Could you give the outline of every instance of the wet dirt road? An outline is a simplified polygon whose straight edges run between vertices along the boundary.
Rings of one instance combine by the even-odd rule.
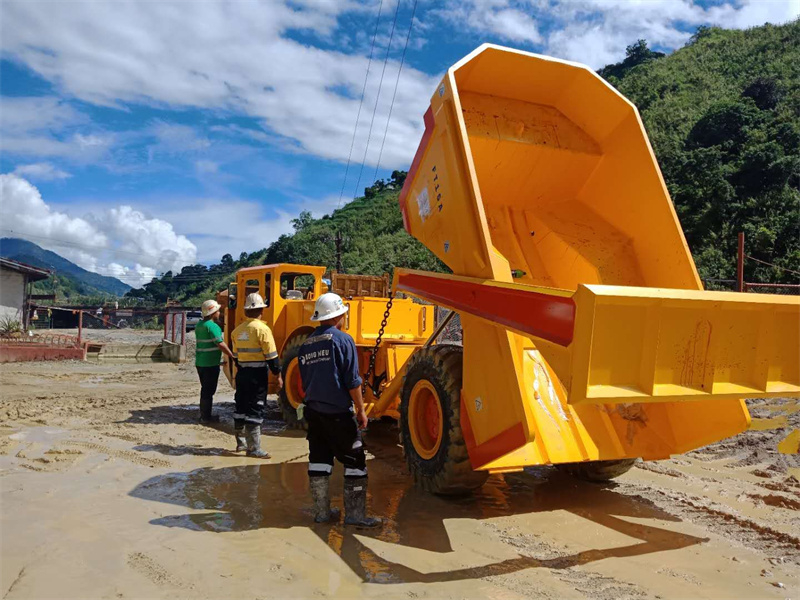
[[[272,420],[264,425],[265,441],[274,458],[268,463],[231,454],[231,393],[221,381],[217,405],[224,422],[216,428],[198,426],[193,402],[199,388],[191,365],[109,365],[78,363],[0,364],[0,479],[2,506],[0,590],[4,598],[306,598],[321,597],[442,598],[800,598],[800,488],[797,455],[780,453],[777,446],[789,451],[800,414],[796,401],[754,403],[755,429],[733,440],[666,461],[641,465],[610,486],[575,482],[548,467],[492,479],[477,495],[456,499],[437,498],[414,490],[407,476],[393,423],[372,423],[368,435],[371,507],[388,522],[379,533],[310,524],[306,474],[307,448],[303,437]],[[341,472],[338,468],[333,483],[335,504],[341,505]]]

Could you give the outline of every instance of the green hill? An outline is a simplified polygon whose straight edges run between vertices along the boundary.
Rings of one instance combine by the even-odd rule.
[[[642,42],[629,47],[627,60],[599,71],[639,108],[702,278],[734,279],[737,232],[745,231],[747,253],[755,258],[800,272],[800,63],[800,20],[781,26],[767,25],[743,31],[701,27],[687,46],[663,58],[651,53]],[[798,283],[798,275],[747,260],[745,273],[747,281]]]
[[[130,286],[115,278],[94,273],[82,268],[52,251],[44,249],[32,242],[16,238],[0,238],[0,255],[23,263],[48,269],[54,273],[50,278],[34,283],[34,293],[56,293],[60,300],[69,299],[74,300],[79,297],[95,297],[120,296],[131,290]]]
[[[629,47],[625,60],[599,71],[639,108],[702,278],[731,279],[735,278],[736,235],[740,230],[746,233],[748,255],[791,271],[767,266],[752,260],[746,263],[747,281],[797,283],[800,265],[800,20],[781,26],[768,25],[744,31],[702,27],[685,47],[667,56],[649,50],[643,39]],[[398,266],[429,270],[445,270],[437,259],[403,230],[397,198],[406,174],[397,170],[389,181],[378,181],[359,198],[319,220],[304,212],[294,221],[295,233],[282,236],[267,248],[248,254],[244,252],[236,262],[229,254],[210,269],[200,264],[166,276],[128,294],[150,302],[162,303],[169,297],[194,306],[224,287],[239,267],[278,262],[335,265],[335,231],[343,233],[343,268],[348,272],[379,275]]]

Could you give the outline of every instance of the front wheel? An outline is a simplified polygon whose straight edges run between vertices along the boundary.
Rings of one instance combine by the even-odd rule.
[[[438,345],[418,350],[411,358],[404,379],[401,395],[400,416],[401,438],[405,459],[417,486],[431,493],[446,495],[467,493],[482,486],[488,477],[487,472],[472,470],[462,431],[460,418],[461,402],[463,348],[455,345]]]
[[[300,375],[298,356],[300,348],[309,334],[299,334],[290,340],[284,349],[281,359],[282,369],[282,376],[284,384],[279,394],[279,403],[284,422],[292,429],[306,429],[307,425],[304,419],[298,419],[296,409],[303,401],[305,396]]]

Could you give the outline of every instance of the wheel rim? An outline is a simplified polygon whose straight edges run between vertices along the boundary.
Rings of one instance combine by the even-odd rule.
[[[286,374],[286,380],[284,383],[287,398],[291,406],[296,409],[302,402],[305,396],[302,385],[302,381],[300,376],[299,361],[295,357],[289,364]]]
[[[441,403],[437,392],[433,385],[426,380],[419,380],[412,390],[409,399],[408,424],[412,442],[417,453],[424,459],[429,460],[436,455],[441,445],[443,434],[443,416]]]

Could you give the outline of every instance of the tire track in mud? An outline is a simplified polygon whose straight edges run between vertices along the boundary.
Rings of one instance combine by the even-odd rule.
[[[761,524],[749,518],[741,516],[723,506],[712,502],[707,499],[680,492],[654,486],[642,486],[630,483],[619,484],[633,489],[630,496],[652,501],[665,511],[680,519],[696,524],[727,539],[757,550],[770,558],[778,559],[787,558],[795,564],[800,564],[800,537],[783,532]]]
[[[182,589],[194,589],[194,585],[182,581],[174,576],[148,555],[141,552],[135,552],[128,555],[127,560],[128,566],[149,580],[155,585],[159,587],[163,587],[167,586]]]
[[[40,420],[48,417],[59,416],[73,416],[78,411],[121,408],[127,405],[134,405],[144,407],[158,402],[183,400],[187,397],[186,393],[177,394],[175,390],[147,391],[137,390],[130,394],[122,394],[112,397],[102,397],[92,396],[76,397],[74,393],[69,392],[38,395],[33,399],[23,404],[14,401],[0,402],[0,423],[30,419]]]
[[[541,566],[550,574],[560,581],[585,597],[600,600],[640,600],[653,597],[637,585],[587,569],[584,563],[575,564],[569,555],[538,538],[535,534],[525,533],[514,533],[510,530],[487,522],[486,527],[494,531],[503,543],[513,547],[521,555],[538,561],[547,562],[551,566]],[[514,584],[515,579],[512,574],[512,579],[507,580],[497,577],[484,578],[518,593],[520,592],[519,586]],[[535,596],[539,597],[538,589]],[[527,588],[527,592],[533,591]]]
[[[67,444],[82,447],[102,453],[114,458],[120,458],[131,462],[137,464],[153,468],[157,467],[166,468],[172,468],[172,462],[163,459],[146,457],[134,451],[118,450],[110,448],[94,442],[90,442],[73,440],[68,440],[63,443]]]

